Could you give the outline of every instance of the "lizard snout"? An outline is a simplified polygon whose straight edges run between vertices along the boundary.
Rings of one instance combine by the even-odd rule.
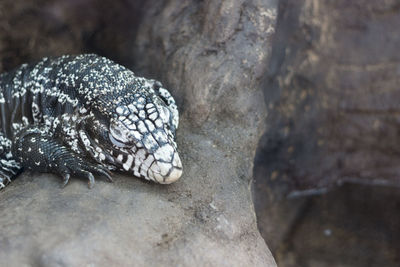
[[[182,173],[182,163],[180,158],[178,152],[175,151],[173,154],[172,162],[155,161],[152,165],[149,170],[149,175],[152,176],[153,180],[161,184],[168,184],[172,183],[176,181],[181,177]]]

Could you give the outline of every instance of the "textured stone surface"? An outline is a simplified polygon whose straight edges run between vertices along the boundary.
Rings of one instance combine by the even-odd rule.
[[[295,191],[311,190],[308,193],[323,192],[333,186],[347,181],[361,183],[398,185],[399,169],[399,110],[400,89],[398,89],[400,68],[398,50],[400,39],[398,28],[400,24],[400,14],[397,1],[337,1],[322,3],[310,0],[302,1],[281,1],[276,37],[269,67],[269,78],[266,83],[265,94],[268,107],[268,129],[262,142],[263,150],[269,162],[268,176],[275,191],[282,191],[286,194]]]
[[[142,12],[140,12],[141,1],[117,1],[87,0],[55,1],[44,0],[30,1],[19,0],[13,1],[7,0],[0,2],[0,49],[1,53],[0,64],[1,72],[11,69],[23,63],[38,60],[46,56],[59,56],[65,54],[78,54],[84,52],[95,52],[126,64],[132,63],[131,49]]]
[[[175,265],[192,266],[196,264],[205,265],[230,266],[250,265],[255,266],[275,266],[273,259],[257,230],[248,188],[248,181],[239,179],[232,181],[232,177],[237,177],[235,162],[225,155],[224,149],[213,147],[214,141],[183,128],[179,134],[181,151],[189,151],[183,154],[183,162],[186,166],[185,175],[179,183],[166,186],[157,185],[126,176],[117,176],[113,184],[98,180],[94,188],[90,190],[83,179],[73,179],[66,188],[61,188],[61,178],[50,175],[34,175],[26,173],[17,179],[0,194],[0,224],[2,230],[0,234],[0,260],[12,266],[20,266],[24,264],[37,264],[41,266],[80,266],[90,264],[97,266],[134,264],[138,266],[151,265]],[[211,148],[215,155],[204,158]],[[219,166],[227,166],[223,170]],[[191,164],[192,159],[197,161]]]
[[[369,266],[373,267],[386,266],[400,266],[399,250],[400,246],[400,233],[399,229],[400,221],[400,216],[397,211],[400,204],[400,192],[397,188],[382,186],[376,186],[353,184],[346,184],[341,187],[334,189],[323,195],[319,195],[308,198],[306,204],[285,237],[285,241],[278,246],[274,252],[275,257],[278,265],[284,267],[295,267],[299,266],[322,267],[327,266],[360,267]]]
[[[89,51],[99,53],[124,62],[140,74],[161,80],[177,99],[181,114],[178,144],[184,167],[184,174],[177,183],[167,186],[146,183],[131,177],[117,176],[113,185],[99,180],[91,191],[83,180],[75,179],[64,189],[60,188],[60,179],[54,176],[25,173],[0,193],[0,261],[10,266],[20,266],[24,264],[44,266],[127,265],[234,266],[276,266],[268,248],[258,232],[250,191],[253,161],[257,143],[265,126],[265,108],[260,81],[265,70],[276,14],[276,1],[146,1],[139,12],[128,11],[136,6],[118,3],[114,6],[95,5],[97,1],[71,1],[75,6],[59,9],[57,3],[53,9],[59,11],[56,21],[83,39],[67,44],[62,33],[58,39],[47,31],[33,31],[41,26],[34,24],[29,31],[53,37],[54,46],[45,49],[51,55],[67,52]],[[102,32],[102,25],[118,25],[122,22],[136,22],[126,34],[125,27],[115,27],[113,32],[108,26]],[[86,8],[97,21],[93,22],[89,16],[83,16],[81,29],[77,11]],[[20,63],[19,53],[12,49],[12,45],[5,45],[15,63]],[[23,59],[36,58],[36,54],[22,46]],[[37,37],[31,37],[28,31],[26,39],[37,45]],[[69,45],[66,49],[57,50],[57,43]],[[1,59],[4,69],[10,69],[5,59]],[[123,8],[113,17],[115,6]],[[30,7],[36,17],[37,7]],[[8,40],[7,33],[0,40]],[[40,4],[47,6],[47,1]]]
[[[367,1],[361,0],[347,1],[281,0],[279,4],[278,19],[268,72],[265,82],[265,98],[268,110],[267,130],[260,143],[255,164],[255,204],[260,230],[280,266],[399,266],[398,237],[399,220],[398,215],[399,155],[399,102],[400,98],[399,81],[400,7],[398,1]],[[347,182],[356,183],[334,188]],[[331,190],[328,194],[321,194]]]

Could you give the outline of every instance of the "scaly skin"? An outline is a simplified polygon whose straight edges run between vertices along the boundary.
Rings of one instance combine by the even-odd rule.
[[[66,185],[71,175],[88,177],[90,188],[94,183],[94,176],[103,176],[111,181],[110,171],[121,171],[159,183],[167,184],[178,180],[183,172],[175,141],[175,132],[178,126],[179,115],[175,102],[170,94],[159,82],[135,76],[133,72],[110,60],[93,54],[75,56],[64,56],[53,59],[44,58],[36,64],[25,64],[12,72],[0,74],[0,189],[4,187],[25,168],[41,172],[49,172],[61,175]]]

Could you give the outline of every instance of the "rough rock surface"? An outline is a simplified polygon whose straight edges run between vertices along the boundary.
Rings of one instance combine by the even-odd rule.
[[[1,54],[0,63],[1,72],[11,69],[23,63],[38,60],[46,56],[59,56],[65,54],[77,54],[85,52],[95,52],[104,56],[117,60],[125,65],[132,63],[131,49],[140,19],[143,13],[140,9],[141,1],[124,1],[120,0],[114,1],[90,0],[55,1],[43,0],[32,1],[16,0],[6,0],[0,2],[0,50]]]
[[[399,185],[399,151],[398,145],[400,141],[399,106],[400,92],[398,88],[399,80],[399,55],[398,50],[400,39],[398,28],[400,21],[399,5],[397,1],[337,1],[322,3],[313,0],[291,1],[282,0],[280,6],[276,37],[268,70],[269,78],[265,87],[265,93],[268,109],[268,129],[262,142],[262,149],[269,167],[268,174],[272,190],[277,192],[279,187],[286,194],[294,191],[323,192],[334,185],[346,182]]]
[[[57,39],[51,30],[40,31],[42,23],[29,24],[35,36],[23,37],[34,47],[39,45],[38,39],[52,36],[53,46],[40,50],[52,55],[68,52],[92,51],[123,61],[141,74],[161,80],[176,98],[181,109],[181,119],[178,134],[178,145],[184,166],[184,174],[180,181],[168,186],[155,185],[131,177],[119,175],[113,185],[99,180],[91,191],[83,180],[75,179],[64,189],[60,188],[60,178],[54,176],[25,173],[0,193],[0,262],[12,266],[30,265],[47,266],[107,266],[112,265],[161,266],[276,266],[273,258],[257,229],[250,191],[253,160],[257,143],[265,126],[265,106],[260,85],[261,77],[265,72],[276,15],[276,2],[259,0],[245,1],[154,1],[145,1],[139,11],[129,12],[135,5],[117,2],[122,7],[113,18],[115,7],[100,6],[99,10],[95,9],[97,1],[70,1],[76,6],[53,5],[49,12],[58,15],[51,17],[61,25],[53,31],[67,28]],[[4,42],[14,31],[9,31],[0,36],[0,43],[16,64],[22,61],[18,56],[29,59],[36,58],[35,50],[24,45],[17,51]],[[103,23],[99,26],[88,17],[83,17],[82,30],[77,25],[81,22],[74,13],[87,7],[92,17]],[[130,29],[123,40],[125,27],[115,27],[113,31],[101,25],[117,25],[129,21],[136,21],[135,28]],[[28,14],[43,15],[37,7],[30,7]],[[77,37],[76,44],[66,37],[72,32]],[[2,68],[8,69],[7,60],[1,57]],[[124,44],[112,44],[121,37]],[[58,45],[66,44],[66,49],[57,50]],[[43,11],[49,3],[42,1]],[[125,47],[133,43],[128,52]],[[139,13],[139,18],[130,18]],[[0,21],[9,21],[5,16]],[[20,12],[9,7],[15,13]]]
[[[399,224],[396,205],[398,196],[395,188],[372,186],[349,185],[334,189],[336,185],[348,182],[372,185],[384,185],[399,186],[400,135],[399,112],[400,92],[399,88],[400,60],[398,49],[400,42],[400,6],[398,1],[372,1],[360,0],[348,1],[280,0],[279,4],[277,25],[265,87],[265,98],[268,110],[267,131],[261,140],[255,165],[255,177],[254,196],[259,228],[280,266],[397,266],[399,261],[395,251],[398,249],[396,228]],[[306,197],[301,196],[322,193],[333,189],[329,194]]]
[[[388,266],[400,266],[399,250],[400,246],[400,216],[397,211],[400,204],[400,191],[394,187],[362,185],[358,184],[344,184],[343,186],[333,189],[326,194],[309,197],[306,204],[285,237],[285,242],[280,243],[279,247],[273,252],[278,265],[284,267],[296,267],[300,266],[319,267],[341,266],[346,267],[360,267],[369,266],[373,267]]]

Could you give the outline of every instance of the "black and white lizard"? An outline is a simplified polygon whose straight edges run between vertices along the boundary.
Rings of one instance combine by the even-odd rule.
[[[55,59],[45,58],[35,64],[25,64],[13,71],[0,74],[0,188],[4,188],[9,182],[25,168],[41,172],[49,172],[61,175],[66,185],[71,175],[86,177],[89,181],[89,188],[94,185],[94,176],[103,176],[111,180],[110,171],[123,171],[158,183],[169,184],[179,179],[182,173],[182,166],[175,141],[175,131],[178,126],[178,109],[172,96],[159,82],[135,76],[133,72],[106,58],[91,54],[74,56],[63,56]]]

